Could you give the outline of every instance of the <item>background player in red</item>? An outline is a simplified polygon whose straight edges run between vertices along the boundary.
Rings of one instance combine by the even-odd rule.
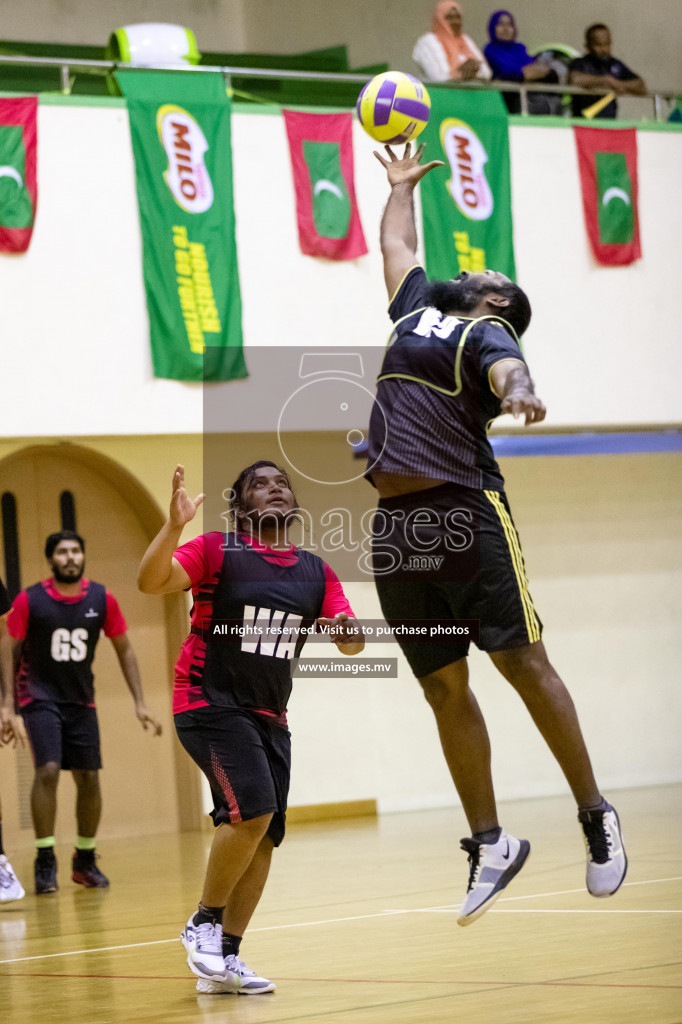
[[[198,911],[191,916],[182,934],[189,967],[198,977],[198,992],[256,994],[274,990],[274,983],[256,975],[239,959],[240,943],[265,886],[273,848],[283,839],[290,770],[290,739],[285,708],[291,691],[291,667],[306,638],[296,630],[314,629],[316,621],[334,631],[332,637],[343,654],[359,654],[365,643],[337,576],[320,558],[287,542],[286,529],[298,506],[287,474],[270,461],[259,461],[243,470],[233,487],[230,507],[235,533],[211,532],[177,548],[183,527],[193,519],[204,495],[192,500],[185,491],[182,465],[174,473],[169,518],[149,547],[140,566],[138,585],[144,593],[161,594],[193,589],[192,626],[176,664],[173,708],[179,740],[207,777],[213,794],[215,834]],[[210,642],[219,621],[233,629],[231,643]],[[258,633],[276,625],[281,633]]]
[[[0,746],[6,743],[25,742],[25,738],[16,723],[14,715],[14,706],[12,690],[13,661],[11,640],[7,631],[6,622],[11,605],[4,583],[0,579]],[[0,808],[0,902],[7,902],[23,898],[25,892],[5,854],[2,831],[2,817]]]
[[[95,706],[92,665],[101,630],[112,641],[125,679],[134,700],[136,714],[144,728],[159,736],[161,727],[144,702],[137,660],[127,635],[127,625],[115,598],[103,585],[84,578],[84,540],[74,531],[66,530],[48,536],[44,549],[53,576],[22,591],[15,600],[8,620],[9,631],[21,653],[15,677],[16,700],[27,731],[36,767],[30,802],[36,839],[35,888],[39,895],[58,890],[54,832],[60,770],[71,770],[77,787],[76,813],[78,834],[73,860],[72,880],[87,887],[105,888],[110,883],[95,863],[95,837],[100,818],[102,801],[98,773],[101,767],[99,728]]]

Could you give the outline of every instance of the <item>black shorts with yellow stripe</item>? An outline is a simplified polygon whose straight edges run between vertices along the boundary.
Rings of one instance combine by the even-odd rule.
[[[372,556],[375,579],[384,618],[394,629],[398,641],[415,675],[420,678],[468,655],[470,643],[457,638],[451,624],[457,620],[477,621],[478,638],[473,640],[482,651],[495,652],[527,645],[541,640],[542,626],[530,596],[521,545],[504,492],[474,489],[450,482],[422,491],[380,500],[373,524]],[[433,628],[423,629],[427,621]]]

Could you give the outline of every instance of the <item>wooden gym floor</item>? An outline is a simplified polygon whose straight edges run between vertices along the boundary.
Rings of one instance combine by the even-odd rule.
[[[8,1023],[49,1021],[53,1024],[121,1024],[131,1022],[259,1024],[294,1022],[333,1024],[443,1024],[459,1020],[487,1024],[602,1024],[678,1024],[682,1021],[680,809],[682,786],[670,786],[611,793],[623,823],[630,862],[626,885],[610,900],[595,900],[585,893],[583,845],[569,797],[502,804],[501,819],[511,832],[531,840],[532,854],[525,868],[489,913],[467,929],[455,926],[455,913],[466,883],[466,859],[457,842],[465,832],[461,810],[441,810],[294,826],[274,858],[270,880],[242,950],[246,962],[278,983],[275,994],[251,997],[197,995],[178,935],[199,894],[210,832],[103,842],[100,863],[113,882],[110,891],[86,891],[70,882],[67,847],[60,848],[60,893],[39,897],[32,895],[32,850],[11,848],[11,830],[4,826],[11,859],[28,892],[24,900],[0,907],[0,1006]]]

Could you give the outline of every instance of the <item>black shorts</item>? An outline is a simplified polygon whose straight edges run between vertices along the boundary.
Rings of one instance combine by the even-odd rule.
[[[384,617],[390,626],[409,625],[410,620],[441,622],[464,619],[479,621],[478,648],[489,652],[500,651],[540,641],[543,628],[530,596],[521,546],[504,493],[445,483],[434,488],[381,500],[374,520],[372,549],[375,580]],[[397,635],[397,639],[415,675],[420,678],[468,655],[469,642],[420,640],[415,642]]]
[[[285,727],[273,723],[267,716],[243,709],[222,707],[213,705],[179,713],[173,717],[180,742],[208,779],[214,800],[214,809],[211,813],[215,825],[240,822],[273,813],[268,832],[275,846],[279,846],[284,836],[287,801],[290,779],[290,733]]]
[[[36,700],[22,708],[21,712],[29,739],[35,765],[39,768],[49,762],[58,762],[63,770],[98,770],[102,768],[100,745],[100,736],[96,708],[85,705]]]

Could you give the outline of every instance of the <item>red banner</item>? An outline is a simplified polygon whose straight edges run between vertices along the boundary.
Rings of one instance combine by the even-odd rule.
[[[21,253],[27,250],[31,239],[37,204],[37,97],[0,99],[0,252]]]
[[[300,248],[303,254],[337,260],[354,259],[367,253],[355,195],[352,138],[352,117],[351,113],[333,114],[318,114],[294,112],[284,110],[284,114],[289,144],[294,183]]]
[[[581,183],[584,215],[588,237],[596,260],[603,265],[614,266],[630,264],[641,257],[638,205],[637,150],[636,129],[618,129],[590,127],[574,127],[574,133],[576,142]]]

